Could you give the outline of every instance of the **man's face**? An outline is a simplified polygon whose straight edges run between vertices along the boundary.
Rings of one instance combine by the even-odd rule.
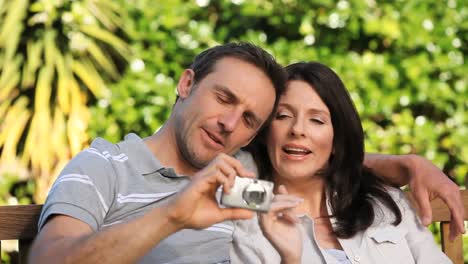
[[[182,157],[194,167],[201,168],[207,165],[217,154],[222,153],[232,154],[242,147],[248,144],[271,113],[275,99],[275,89],[269,78],[259,69],[253,65],[238,59],[227,57],[219,60],[215,65],[214,70],[194,86],[193,81],[189,82],[187,94],[181,93],[181,82],[178,87],[180,98],[176,105],[175,126],[176,141]],[[185,78],[193,78],[193,76],[188,77],[184,72]]]

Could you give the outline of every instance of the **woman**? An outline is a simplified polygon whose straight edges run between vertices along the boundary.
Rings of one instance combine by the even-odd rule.
[[[276,195],[269,213],[259,215],[259,219],[237,222],[234,234],[234,246],[231,254],[232,262],[255,263],[450,263],[449,259],[443,254],[435,243],[430,232],[420,223],[401,191],[387,186],[363,165],[364,149],[364,138],[360,120],[348,93],[338,76],[330,68],[318,63],[297,63],[287,67],[289,81],[287,89],[281,97],[272,122],[258,141],[252,143],[249,149],[255,158],[260,177],[275,181]]]

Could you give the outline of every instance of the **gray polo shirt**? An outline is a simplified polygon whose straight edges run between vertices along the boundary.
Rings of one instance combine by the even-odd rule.
[[[43,227],[48,217],[54,214],[62,214],[76,218],[88,224],[94,231],[98,231],[108,226],[128,221],[142,215],[166,201],[190,182],[189,177],[176,175],[173,169],[163,167],[143,142],[141,138],[134,134],[128,134],[122,142],[113,144],[101,138],[95,139],[89,148],[76,155],[63,170],[52,187],[43,208],[39,221],[39,230]],[[202,230],[185,229],[173,234],[162,241],[141,259],[140,263],[220,263],[229,262],[229,252],[232,241],[233,225],[232,221],[226,221]],[[253,164],[249,155],[238,154],[239,159],[245,163]]]

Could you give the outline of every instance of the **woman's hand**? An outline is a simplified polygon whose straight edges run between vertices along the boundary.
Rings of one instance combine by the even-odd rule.
[[[289,195],[285,187],[283,185],[278,188],[278,193],[274,198],[268,213],[260,213],[259,218],[260,226],[264,235],[276,249],[282,258],[282,263],[300,263],[302,254],[302,236],[298,225],[300,221],[296,215],[294,214],[292,209],[294,208],[303,201],[303,199],[295,196]]]

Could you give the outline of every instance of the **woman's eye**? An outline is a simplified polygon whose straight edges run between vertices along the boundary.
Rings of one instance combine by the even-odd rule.
[[[291,116],[285,113],[279,113],[276,115],[276,119],[281,119],[279,120],[284,119],[289,117]]]
[[[320,119],[316,118],[311,118],[313,119],[309,119],[314,123],[321,124],[324,124],[324,121]]]

